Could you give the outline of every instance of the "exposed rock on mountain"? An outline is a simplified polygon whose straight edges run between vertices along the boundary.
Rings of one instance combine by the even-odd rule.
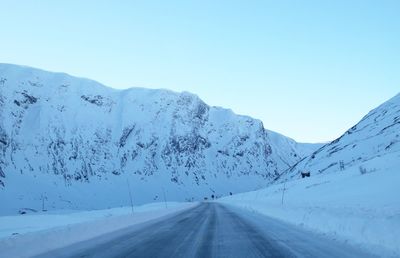
[[[177,93],[165,90],[153,90],[138,88],[119,90],[108,88],[94,81],[74,77],[64,74],[47,72],[31,68],[5,64],[0,64],[0,199],[5,212],[12,212],[24,206],[39,208],[44,203],[49,208],[102,208],[110,206],[126,205],[128,201],[128,185],[132,188],[135,203],[155,201],[165,198],[171,200],[189,200],[250,190],[265,185],[304,156],[309,148],[281,135],[265,130],[261,121],[249,117],[237,115],[226,109],[208,106],[195,95],[188,93]]]

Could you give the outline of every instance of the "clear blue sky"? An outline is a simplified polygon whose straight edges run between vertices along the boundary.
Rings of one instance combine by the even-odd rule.
[[[262,120],[266,128],[277,131],[300,141],[311,142],[328,141],[337,137],[359,120],[371,109],[400,92],[400,1],[369,0],[261,1],[116,1],[45,0],[7,1],[0,0],[0,62],[27,65],[49,70],[66,72],[78,76],[91,78],[115,88],[125,88],[134,86],[171,89],[177,91],[189,91],[197,94],[209,104],[233,109],[236,113],[249,115]]]

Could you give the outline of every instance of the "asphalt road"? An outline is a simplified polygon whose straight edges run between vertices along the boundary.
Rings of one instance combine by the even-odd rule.
[[[78,244],[42,255],[41,257],[145,257],[151,258],[160,257],[243,257],[247,258],[254,257],[316,257],[320,258],[327,257],[370,257],[369,255],[355,248],[282,222],[253,213],[215,203],[203,203],[193,208],[161,221],[147,224],[141,227],[134,227],[110,236],[105,236]]]

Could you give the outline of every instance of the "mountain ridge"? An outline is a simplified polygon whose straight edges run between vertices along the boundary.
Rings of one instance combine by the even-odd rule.
[[[160,200],[165,194],[168,200],[197,200],[251,190],[267,184],[277,176],[279,171],[289,167],[309,152],[309,145],[305,148],[291,139],[265,129],[261,121],[250,117],[234,114],[232,110],[208,106],[196,95],[187,92],[177,93],[172,91],[138,88],[119,90],[107,87],[93,80],[77,78],[63,73],[53,73],[28,67],[0,64],[0,196],[8,213],[24,206],[40,206],[45,195],[49,206],[53,208],[102,208],[128,204],[127,185],[131,185],[138,204]],[[19,200],[12,203],[16,196]]]
[[[360,173],[366,173],[375,169],[364,164],[370,160],[378,159],[382,162],[386,162],[393,163],[395,158],[400,158],[400,93],[383,103],[369,112],[356,124],[339,137],[331,142],[314,151],[311,155],[302,159],[289,169],[284,172],[278,177],[277,181],[283,180],[287,180],[299,177],[302,171],[309,171],[314,174],[333,173],[344,170],[353,166],[359,166]]]

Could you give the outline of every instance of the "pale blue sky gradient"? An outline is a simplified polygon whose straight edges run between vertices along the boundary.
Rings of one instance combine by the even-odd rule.
[[[261,1],[103,1],[56,0],[6,1],[0,0],[0,62],[28,65],[48,70],[65,72],[78,76],[90,78],[115,88],[125,88],[135,86],[194,92],[209,104],[233,109],[236,113],[249,115],[262,120],[266,128],[277,131],[300,141],[313,142],[333,140],[358,121],[371,109],[400,92],[400,1],[369,0]]]

